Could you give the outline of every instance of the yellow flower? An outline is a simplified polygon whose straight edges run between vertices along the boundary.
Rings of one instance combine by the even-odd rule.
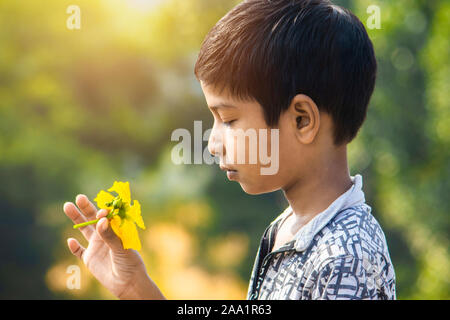
[[[121,239],[124,249],[130,249],[141,250],[141,243],[139,238],[137,229],[135,223],[142,229],[146,229],[141,214],[141,208],[140,203],[136,200],[133,201],[133,205],[131,205],[131,200],[129,182],[119,182],[115,181],[112,187],[107,190],[110,192],[115,192],[119,195],[115,197],[102,189],[94,200],[99,208],[111,210],[108,215],[110,219],[111,226],[116,235]]]

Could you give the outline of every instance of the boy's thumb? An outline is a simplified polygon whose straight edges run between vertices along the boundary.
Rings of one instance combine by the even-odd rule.
[[[114,232],[110,226],[110,224],[107,218],[103,216],[99,221],[96,228],[98,233],[100,236],[110,248],[114,251],[119,251],[123,250],[123,248],[122,243],[120,239]]]

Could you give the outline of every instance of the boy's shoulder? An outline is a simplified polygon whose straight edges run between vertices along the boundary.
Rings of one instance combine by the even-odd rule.
[[[380,260],[381,259],[390,260],[387,243],[384,232],[376,218],[371,214],[372,208],[365,203],[355,206],[349,207],[342,210],[332,217],[322,229],[318,230],[314,230],[315,234],[310,242],[306,251],[314,250],[317,255],[316,257],[321,259],[323,263],[337,258],[353,256],[355,258],[362,260],[368,260],[374,263],[374,259]],[[278,216],[272,221],[269,227],[276,227],[277,223],[281,221],[289,215],[292,209],[289,206]]]
[[[332,256],[353,256],[360,258],[379,254],[383,255],[388,254],[388,249],[385,235],[379,223],[371,213],[371,207],[364,203],[360,205],[348,208],[340,212],[316,235],[314,239],[317,243],[318,248],[324,249],[328,247],[328,252]]]
[[[389,282],[394,281],[395,277],[394,270],[391,260],[384,232],[376,219],[371,213],[371,207],[365,204],[359,206],[348,208],[339,213],[319,232],[315,236],[312,244],[315,258],[314,265],[320,266],[320,269],[332,266],[345,265],[352,266],[355,272],[362,272],[379,277]]]

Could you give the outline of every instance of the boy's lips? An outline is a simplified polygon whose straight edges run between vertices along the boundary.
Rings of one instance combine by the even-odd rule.
[[[228,179],[231,180],[236,180],[238,174],[237,170],[221,165],[220,164],[220,169],[224,171],[226,171]]]
[[[227,178],[230,180],[237,180],[238,172],[234,170],[228,170],[227,173]]]
[[[220,169],[224,171],[233,171],[237,172],[238,171],[232,168],[221,165],[220,164]]]

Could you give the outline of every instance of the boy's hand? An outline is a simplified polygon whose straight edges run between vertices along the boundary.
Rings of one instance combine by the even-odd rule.
[[[109,221],[105,217],[108,213],[106,209],[99,210],[93,205],[85,195],[77,195],[76,200],[77,208],[72,202],[66,202],[63,208],[66,215],[76,224],[100,218],[99,222],[95,225],[90,225],[79,228],[81,232],[89,243],[86,249],[75,239],[69,238],[67,242],[70,250],[73,254],[82,260],[88,269],[102,285],[119,298],[126,299],[126,298],[133,299],[145,298],[152,299],[164,299],[162,294],[150,278],[148,277],[144,263],[138,252],[131,249],[123,249],[121,240],[118,238],[109,225]]]

